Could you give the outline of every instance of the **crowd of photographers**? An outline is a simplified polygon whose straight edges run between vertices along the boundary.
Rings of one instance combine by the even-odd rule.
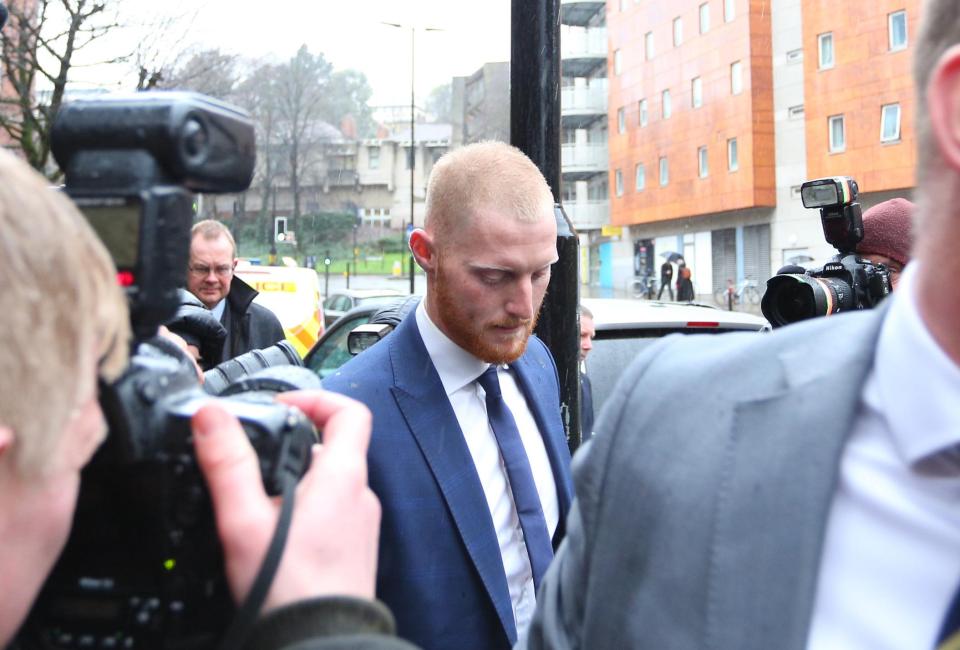
[[[630,366],[573,466],[577,500],[570,504],[568,460],[550,446],[555,422],[533,403],[518,422],[501,416],[502,403],[532,386],[553,396],[548,360],[530,332],[532,315],[495,323],[493,335],[474,332],[496,298],[538,308],[555,255],[540,244],[555,237],[540,213],[514,220],[489,215],[498,195],[493,184],[476,194],[469,171],[450,171],[447,201],[463,198],[502,238],[488,238],[473,222],[455,227],[444,218],[411,238],[414,254],[433,280],[426,303],[332,387],[367,401],[371,410],[347,397],[323,391],[287,392],[276,399],[303,412],[323,434],[292,502],[292,514],[265,492],[258,456],[237,419],[217,403],[206,404],[192,416],[192,445],[211,498],[230,590],[238,605],[257,597],[276,529],[287,531],[282,555],[242,648],[410,648],[396,636],[393,614],[374,598],[388,593],[403,635],[427,647],[476,647],[480,625],[492,643],[531,648],[796,648],[957,647],[960,613],[959,434],[960,410],[960,285],[948,280],[960,274],[960,217],[960,17],[951,0],[928,0],[916,55],[918,99],[918,204],[892,200],[867,211],[855,252],[875,263],[898,291],[875,309],[789,326],[769,336],[734,335],[718,346],[712,337],[668,338],[650,347]],[[14,156],[0,151],[0,324],[0,539],[0,644],[11,642],[68,539],[83,470],[107,433],[97,388],[115,380],[127,367],[132,325],[110,255],[76,207]],[[528,481],[535,496],[536,531],[521,500],[514,466],[497,499],[520,512],[500,522],[490,548],[472,518],[455,519],[476,536],[440,549],[436,540],[455,526],[447,509],[469,480],[450,462],[449,445],[429,446],[422,427],[463,420],[464,405],[439,377],[431,394],[405,401],[417,383],[364,385],[348,380],[363,363],[385,373],[403,340],[418,341],[423,362],[406,364],[405,373],[431,366],[448,333],[480,363],[487,413],[505,459],[500,427],[541,430],[540,467]],[[190,263],[204,308],[226,306],[226,261],[196,257]],[[375,433],[385,414],[409,428],[419,447]],[[457,616],[416,608],[448,574],[466,577],[445,583],[440,605]],[[518,254],[500,265],[477,265],[470,256],[499,247]],[[491,551],[502,571],[472,573],[471,558]],[[701,396],[700,403],[678,412],[668,398],[681,389]],[[477,165],[518,164],[517,154],[495,148]],[[420,448],[432,464],[415,477],[409,464],[391,469],[397,458],[417,458]],[[373,486],[402,482],[408,496],[371,492]],[[486,451],[462,448],[457,459],[480,465]],[[451,471],[440,501],[428,477]],[[869,279],[873,273],[839,262],[834,270]],[[520,550],[518,569],[506,577],[507,553]],[[474,293],[465,297],[449,292],[454,279]],[[858,214],[828,214],[857,227]],[[522,289],[506,289],[519,275],[527,279]],[[389,544],[380,546],[381,514]],[[507,602],[484,600],[498,589]],[[841,251],[854,240],[843,230]],[[444,380],[461,369],[440,368]]]

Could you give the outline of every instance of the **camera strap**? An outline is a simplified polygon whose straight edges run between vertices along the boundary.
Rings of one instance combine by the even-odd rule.
[[[290,472],[283,472],[281,479],[283,483],[280,515],[266,554],[248,595],[234,617],[219,646],[223,650],[236,650],[243,647],[243,643],[257,619],[281,561],[291,522],[296,489],[298,478]]]

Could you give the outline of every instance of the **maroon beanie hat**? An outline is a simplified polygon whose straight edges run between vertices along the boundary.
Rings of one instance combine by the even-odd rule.
[[[875,205],[863,214],[864,238],[856,247],[856,252],[863,254],[881,254],[906,265],[909,259],[912,241],[912,219],[915,205],[911,202],[901,198],[896,198]]]

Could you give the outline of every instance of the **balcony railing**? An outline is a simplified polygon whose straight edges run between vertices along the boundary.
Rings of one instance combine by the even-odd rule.
[[[564,30],[561,36],[561,58],[601,58],[605,60],[607,56],[607,35],[605,27],[594,27],[582,29],[570,29]]]
[[[586,175],[600,173],[606,173],[608,169],[608,148],[606,143],[588,143],[584,144],[563,144],[561,150],[561,163],[562,173],[566,175]]]
[[[579,201],[562,204],[566,213],[570,218],[577,230],[596,230],[609,223],[609,200],[602,200]]]
[[[589,24],[596,14],[605,10],[605,2],[598,0],[561,0],[561,20],[564,25],[585,25]]]
[[[595,80],[588,86],[575,86],[563,88],[561,92],[561,110],[564,115],[585,114],[606,114],[608,102],[607,97],[607,85],[606,80]]]

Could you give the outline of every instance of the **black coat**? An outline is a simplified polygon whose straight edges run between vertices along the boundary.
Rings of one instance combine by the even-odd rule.
[[[252,302],[259,293],[242,280],[234,276],[231,283],[231,287],[226,299],[227,303],[220,321],[228,333],[224,343],[222,361],[228,360],[254,349],[261,349],[272,346],[285,338],[285,333],[278,319],[271,310]]]

